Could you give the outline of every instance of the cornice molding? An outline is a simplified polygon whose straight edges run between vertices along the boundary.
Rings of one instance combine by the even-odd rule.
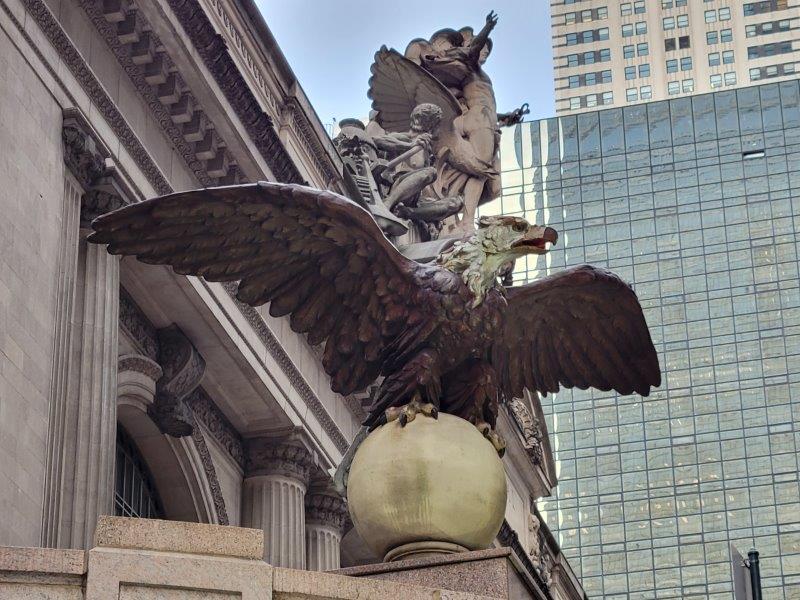
[[[42,31],[45,37],[56,50],[58,55],[92,101],[93,108],[105,119],[111,129],[142,171],[147,179],[160,194],[166,194],[173,191],[163,174],[144,147],[77,49],[43,0],[20,0],[33,20]],[[65,91],[67,97],[77,106],[77,101],[37,46],[37,45],[3,1],[2,7],[27,42],[50,73]]]
[[[302,176],[291,158],[273,126],[272,118],[260,108],[260,104],[233,59],[222,35],[218,33],[202,7],[197,0],[166,0],[195,49],[212,75],[277,180],[286,183],[304,183]]]

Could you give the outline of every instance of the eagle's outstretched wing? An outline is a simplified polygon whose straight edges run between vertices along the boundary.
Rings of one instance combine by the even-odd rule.
[[[295,332],[306,333],[311,344],[326,342],[323,364],[335,392],[347,394],[362,390],[378,377],[382,365],[423,342],[437,322],[437,289],[451,285],[443,269],[424,266],[403,257],[390,243],[367,211],[337,194],[297,185],[263,183],[215,188],[173,194],[129,206],[94,220],[90,242],[107,243],[110,254],[136,255],[144,263],[171,265],[177,273],[201,276],[210,281],[240,281],[237,296],[243,302],[254,306],[270,302],[271,316],[291,315],[290,324]]]
[[[605,391],[614,390],[622,394],[638,393],[647,397],[651,387],[659,387],[661,380],[659,363],[639,301],[630,286],[608,271],[584,265],[566,270],[523,286],[507,288],[508,307],[505,314],[503,329],[492,348],[491,359],[499,377],[506,398],[521,397],[524,388],[544,394],[557,392],[560,387],[585,389],[592,387]]]
[[[422,67],[393,50],[389,50],[384,46],[376,54],[372,65],[368,96],[372,99],[372,106],[378,113],[376,118],[379,124],[388,132],[407,132],[410,128],[410,116],[413,109],[420,103],[433,103],[442,109],[442,128],[451,130],[454,119],[462,113],[459,103],[450,91],[437,79]]]

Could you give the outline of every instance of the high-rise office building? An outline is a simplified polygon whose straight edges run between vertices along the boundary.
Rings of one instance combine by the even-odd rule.
[[[608,268],[632,283],[643,305],[664,374],[662,386],[647,398],[595,391],[565,390],[542,399],[560,479],[555,496],[538,504],[590,597],[608,600],[665,598],[732,599],[730,542],[744,552],[753,545],[761,552],[764,598],[784,600],[800,598],[800,494],[797,453],[800,448],[800,280],[798,270],[800,211],[800,81],[794,80],[523,123],[507,131],[502,138],[502,197],[482,208],[483,214],[516,214],[559,230],[559,244],[548,254],[518,261],[515,282],[520,283],[584,262]]]
[[[765,0],[753,2],[721,0],[551,0],[554,61],[554,76],[557,114],[589,110],[610,105],[619,106],[750,85],[772,79],[779,81],[796,77],[800,68],[800,4],[792,0]]]

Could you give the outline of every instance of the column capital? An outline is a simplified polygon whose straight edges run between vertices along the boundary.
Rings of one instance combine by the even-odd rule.
[[[117,393],[117,401],[119,406],[124,404],[133,406],[146,413],[155,398],[156,390],[156,383],[164,373],[159,364],[145,356],[137,354],[121,355],[118,360]]]
[[[349,516],[346,501],[337,495],[323,492],[319,493],[311,492],[306,495],[305,501],[306,519],[306,524],[316,524],[330,527],[336,530],[341,537],[345,529],[346,522]]]
[[[298,440],[291,440],[269,437],[260,437],[246,440],[245,477],[251,477],[261,475],[280,475],[298,480],[306,487],[310,480],[311,470],[315,462],[313,453]]]

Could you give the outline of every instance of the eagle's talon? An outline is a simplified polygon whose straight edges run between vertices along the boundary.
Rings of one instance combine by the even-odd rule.
[[[478,430],[493,446],[501,458],[504,456],[506,448],[506,444],[502,437],[494,431],[490,424],[484,421],[480,421],[474,424]]]

